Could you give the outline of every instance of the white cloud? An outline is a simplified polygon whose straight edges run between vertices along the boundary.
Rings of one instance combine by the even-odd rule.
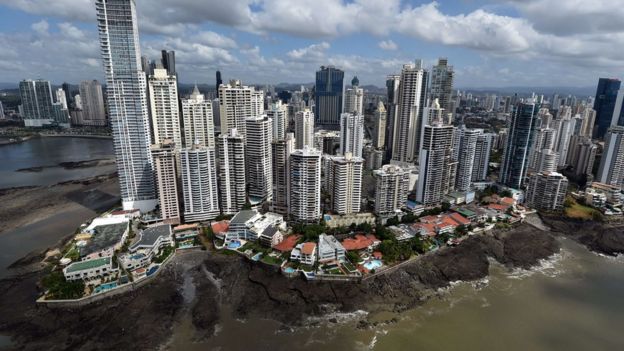
[[[330,44],[327,42],[322,42],[320,43],[311,45],[303,48],[292,50],[287,53],[287,56],[292,59],[308,61],[325,56],[325,51],[330,48]]]
[[[232,39],[212,31],[202,31],[193,36],[191,40],[210,46],[229,49],[230,48],[236,48],[237,46],[236,42]]]
[[[45,20],[41,20],[41,21],[34,23],[31,25],[31,29],[33,30],[40,35],[45,36],[49,35],[48,31],[49,29],[49,25],[47,21]]]
[[[66,37],[75,40],[84,40],[86,37],[85,33],[70,23],[65,22],[63,23],[58,24],[58,26],[62,34]]]
[[[398,49],[398,46],[394,41],[390,40],[383,40],[379,42],[378,45],[381,49],[386,50],[392,51]]]

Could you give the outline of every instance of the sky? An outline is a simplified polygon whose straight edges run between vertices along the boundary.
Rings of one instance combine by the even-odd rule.
[[[160,58],[160,49],[176,50],[176,66],[181,83],[214,83],[215,70],[221,70],[224,80],[241,79],[245,84],[313,83],[315,71],[322,65],[334,65],[344,70],[346,82],[357,74],[361,85],[371,84],[383,87],[386,75],[399,73],[402,65],[422,58],[428,68],[440,57],[447,57],[456,72],[455,87],[507,87],[514,86],[547,87],[559,86],[580,87],[595,86],[599,77],[622,78],[624,69],[624,0],[459,0],[449,1],[365,0],[136,0],[142,54],[154,59]],[[16,82],[23,79],[46,78],[57,84],[64,81],[75,83],[89,79],[103,80],[96,25],[94,0],[0,0],[0,82]]]

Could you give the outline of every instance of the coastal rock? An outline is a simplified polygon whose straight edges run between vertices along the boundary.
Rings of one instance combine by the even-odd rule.
[[[546,224],[550,226],[553,233],[570,238],[585,246],[595,252],[613,256],[624,253],[624,226],[621,224],[604,224],[599,222],[567,219],[559,217],[543,215],[542,219]]]

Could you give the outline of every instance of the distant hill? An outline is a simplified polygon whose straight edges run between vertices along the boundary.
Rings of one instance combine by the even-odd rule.
[[[595,95],[596,87],[572,87],[554,86],[552,87],[462,87],[454,88],[461,90],[470,92],[496,94],[496,93],[510,95],[517,93],[520,95],[528,95],[534,92],[537,94],[551,95],[555,93],[561,95],[587,96],[591,96]]]

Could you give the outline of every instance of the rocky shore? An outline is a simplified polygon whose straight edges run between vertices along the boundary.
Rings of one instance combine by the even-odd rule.
[[[77,161],[73,161],[61,162],[56,165],[39,166],[17,169],[16,172],[41,172],[45,169],[52,168],[62,168],[68,170],[72,169],[87,168],[110,165],[114,165],[115,163],[114,159],[110,158],[104,158],[102,159],[97,159]]]
[[[470,237],[455,247],[449,247],[424,255],[396,270],[358,283],[330,282],[308,282],[301,279],[286,279],[275,269],[260,263],[251,262],[238,257],[203,251],[197,251],[178,255],[154,282],[132,293],[89,305],[78,310],[52,309],[35,304],[41,271],[29,272],[0,281],[0,291],[4,291],[0,306],[0,333],[13,336],[16,348],[25,350],[48,349],[152,349],[160,345],[166,345],[172,329],[181,319],[190,316],[196,339],[206,339],[212,335],[223,313],[231,313],[237,318],[259,317],[279,321],[287,327],[304,325],[310,316],[320,316],[330,311],[349,312],[357,310],[400,312],[418,305],[455,281],[477,280],[488,276],[491,258],[511,268],[517,267],[528,268],[559,251],[558,241],[549,233],[525,224],[509,231]]]
[[[602,254],[613,256],[624,253],[624,223],[603,223],[592,221],[577,220],[548,215],[541,215],[543,222],[549,226],[553,234],[567,237],[585,246],[592,251]]]

